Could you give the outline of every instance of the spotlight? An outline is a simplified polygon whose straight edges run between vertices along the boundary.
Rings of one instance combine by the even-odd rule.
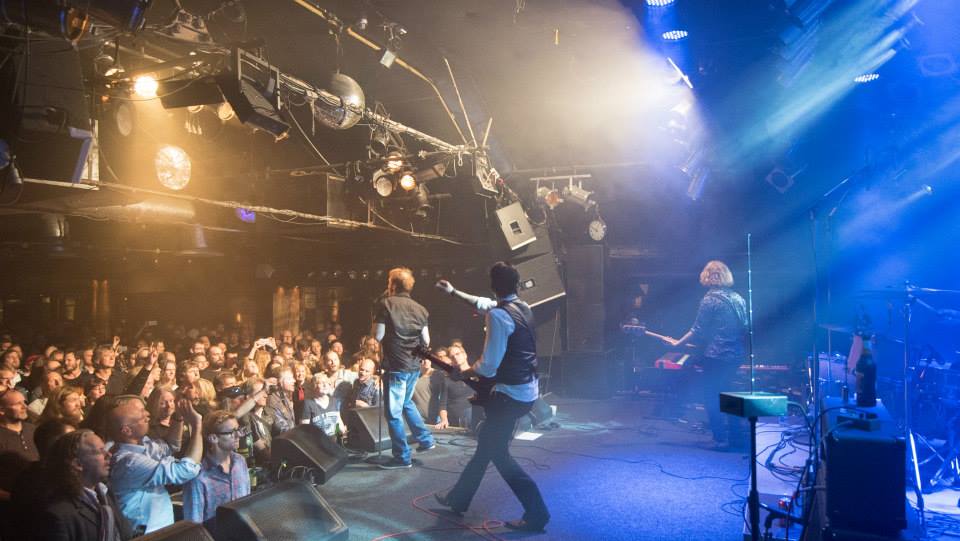
[[[235,211],[236,215],[242,222],[247,223],[255,223],[256,219],[256,215],[255,211],[250,210],[242,208],[236,208]]]
[[[133,86],[134,92],[138,97],[149,99],[156,98],[159,84],[156,78],[151,75],[143,75],[136,78]]]
[[[586,211],[594,207],[597,203],[592,199],[593,193],[576,185],[572,185],[564,189],[564,200],[569,201],[581,207]]]
[[[368,24],[368,20],[366,16],[362,16],[362,17],[358,19],[354,25],[354,29],[355,28],[359,30],[364,30],[367,28]]]
[[[410,191],[414,189],[417,185],[416,179],[412,171],[406,170],[408,171],[404,171],[399,180],[399,184],[402,189],[406,191]]]
[[[429,199],[429,192],[425,185],[421,184],[416,187],[415,197],[417,204],[417,208],[415,215],[420,218],[427,218],[428,214],[432,208]]]
[[[390,177],[388,173],[382,170],[376,170],[373,175],[372,181],[371,182],[374,189],[378,195],[385,198],[390,196],[394,189],[393,181]]]
[[[653,7],[662,7],[667,6],[673,4],[675,0],[646,0],[646,5]]]
[[[196,114],[200,113],[203,109],[203,105],[192,105],[187,107],[187,111],[192,114]]]
[[[94,69],[97,74],[104,77],[111,77],[123,71],[122,68],[114,57],[108,54],[101,52],[94,60]]]
[[[191,162],[187,153],[182,149],[178,147],[170,145],[165,145],[158,150],[154,161],[157,177],[161,184],[167,188],[173,190],[181,190],[189,183],[191,175]]]
[[[11,149],[6,140],[0,138],[0,192],[2,192],[9,186],[17,186],[22,185],[22,179],[20,175]]]
[[[387,153],[392,142],[389,132],[385,128],[375,127],[371,130],[370,137],[370,149],[376,156],[381,156]]]
[[[688,32],[684,30],[672,30],[663,32],[661,36],[663,40],[670,41],[679,41],[684,39],[688,37]]]
[[[867,73],[869,74],[864,74],[854,77],[854,82],[860,84],[871,82],[880,78],[879,74],[875,73]]]
[[[932,186],[925,184],[921,186],[921,189],[925,195],[930,195],[934,192]]]
[[[122,101],[116,104],[113,113],[113,119],[118,133],[124,137],[130,136],[133,132],[136,124],[136,111],[133,103],[126,101]]]
[[[225,122],[230,120],[235,117],[235,113],[233,109],[228,102],[221,102],[217,107],[216,111],[217,115],[220,120]]]
[[[387,160],[384,167],[385,170],[390,173],[396,173],[400,171],[404,163],[403,158],[401,153],[396,151],[391,151],[387,156]]]

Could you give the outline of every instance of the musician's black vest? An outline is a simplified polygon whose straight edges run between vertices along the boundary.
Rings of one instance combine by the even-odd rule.
[[[504,357],[495,376],[496,382],[511,385],[517,385],[531,382],[536,377],[538,364],[536,350],[536,341],[533,316],[531,309],[526,303],[517,299],[512,301],[501,301],[498,307],[504,310],[511,318],[516,326],[513,332],[509,337]]]

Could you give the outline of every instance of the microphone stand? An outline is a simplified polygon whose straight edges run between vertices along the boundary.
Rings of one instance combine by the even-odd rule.
[[[383,440],[382,436],[383,422],[386,411],[386,402],[384,377],[386,373],[382,366],[382,360],[378,371],[380,382],[380,405],[381,411],[378,417],[378,426],[376,448],[376,456],[367,458],[365,462],[378,465],[386,462],[382,456],[382,452],[383,448],[382,444]]]

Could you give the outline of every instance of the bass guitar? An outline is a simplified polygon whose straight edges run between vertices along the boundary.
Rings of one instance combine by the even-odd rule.
[[[483,407],[491,397],[495,383],[495,379],[473,375],[475,376],[461,380],[467,385],[474,390],[475,394],[470,400],[472,404]],[[414,350],[414,354],[423,359],[430,361],[433,366],[450,374],[456,373],[457,368],[453,363],[447,362],[439,358],[422,345],[418,345]]]

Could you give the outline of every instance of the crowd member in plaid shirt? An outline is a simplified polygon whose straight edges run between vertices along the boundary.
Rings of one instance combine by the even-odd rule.
[[[203,423],[204,455],[199,474],[183,486],[183,501],[184,519],[205,524],[212,532],[215,525],[212,521],[215,517],[217,507],[223,504],[250,494],[251,488],[247,465],[243,457],[237,452],[239,440],[244,434],[235,415],[225,410],[217,410],[208,414]]]

